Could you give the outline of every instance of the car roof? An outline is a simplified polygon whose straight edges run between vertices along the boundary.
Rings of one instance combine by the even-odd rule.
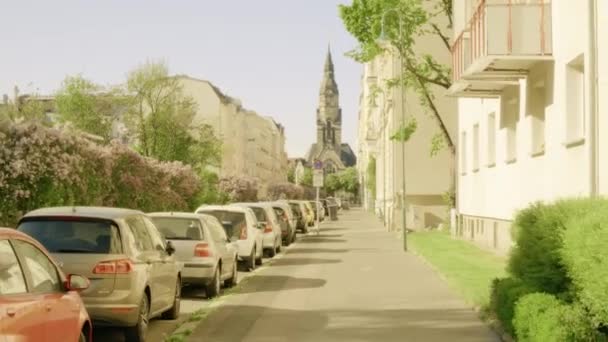
[[[153,217],[164,217],[162,218],[171,217],[179,218],[196,219],[200,219],[202,215],[203,216],[208,216],[210,215],[201,214],[186,212],[155,212],[151,213],[147,213],[148,216]]]
[[[24,233],[12,228],[0,227],[0,238],[13,238],[17,237],[29,240],[33,240],[30,236]]]
[[[263,202],[256,202],[248,203],[244,202],[242,203],[234,203],[230,205],[233,206],[239,206],[250,207],[267,208],[271,208],[271,206],[269,203]]]
[[[27,213],[23,218],[57,216],[62,216],[94,218],[110,219],[111,220],[122,218],[133,215],[139,214],[143,214],[143,212],[137,210],[121,208],[103,207],[71,206],[73,207],[53,207],[38,209]]]
[[[218,205],[210,205],[208,206],[203,206],[199,207],[196,211],[203,210],[221,210],[225,211],[238,212],[242,213],[246,212],[248,208],[243,207],[239,206],[234,206],[226,205],[228,206]]]

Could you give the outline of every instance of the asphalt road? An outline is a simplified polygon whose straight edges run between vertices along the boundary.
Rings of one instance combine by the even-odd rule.
[[[402,251],[401,242],[392,234],[385,231],[375,217],[359,209],[342,213],[338,222],[329,222],[323,225],[320,235],[307,235],[288,250],[282,258],[270,261],[268,266],[243,283],[238,293],[230,296],[195,328],[188,341],[241,342],[290,342],[425,341],[447,341],[456,342],[499,341],[499,337],[480,321],[474,311],[456,295],[430,266],[417,256]]]

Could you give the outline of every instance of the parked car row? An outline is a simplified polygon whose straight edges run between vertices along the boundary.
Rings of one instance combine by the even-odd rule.
[[[208,297],[218,296],[222,287],[232,287],[238,283],[238,265],[251,271],[261,264],[263,256],[272,257],[296,240],[297,230],[306,233],[315,221],[315,215],[326,216],[323,204],[305,201],[279,201],[221,205],[202,205],[194,213],[160,212],[147,214],[136,210],[100,207],[58,207],[35,210],[25,215],[18,224],[17,229],[0,228],[0,336],[35,341],[92,341],[92,327],[107,326],[124,328],[126,341],[144,342],[149,322],[151,318],[175,319],[179,316],[182,286],[199,286],[204,288]]]

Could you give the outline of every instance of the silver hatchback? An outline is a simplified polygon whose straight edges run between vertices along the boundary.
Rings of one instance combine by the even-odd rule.
[[[165,238],[173,243],[177,259],[184,264],[182,275],[183,283],[193,285],[205,285],[207,297],[216,297],[219,293],[223,282],[226,287],[233,287],[238,282],[237,262],[238,258],[236,245],[226,234],[221,224],[215,217],[203,214],[187,213],[152,213],[148,214]]]

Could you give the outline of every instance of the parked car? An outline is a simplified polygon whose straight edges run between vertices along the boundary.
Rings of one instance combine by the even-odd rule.
[[[226,234],[220,222],[213,216],[203,214],[167,212],[163,213],[152,213],[148,214],[165,238],[173,243],[177,260],[184,264],[182,272],[182,284],[203,285],[209,298],[219,295],[222,283],[227,287],[233,287],[238,281],[238,273],[237,266],[238,262],[237,247]]]
[[[86,342],[92,340],[92,325],[88,314],[79,295],[80,291],[86,290],[89,286],[89,280],[82,276],[74,274],[65,275],[41,244],[30,237],[13,229],[0,228],[0,341],[43,341],[56,342],[71,341]]]
[[[306,212],[306,208],[301,202],[293,200],[291,200],[287,202],[290,206],[296,217],[297,221],[296,229],[300,229],[305,235],[308,231],[307,224]]]
[[[235,206],[247,207],[253,210],[258,221],[264,225],[263,234],[263,247],[264,251],[269,257],[273,257],[281,251],[282,243],[282,232],[280,224],[271,205],[267,203],[257,202],[259,203],[235,203],[230,205]]]
[[[310,227],[315,225],[315,216],[314,209],[310,202],[308,201],[301,201],[304,206],[305,206],[307,214],[307,225]]]
[[[195,213],[212,215],[220,222],[226,233],[231,239],[236,240],[238,260],[246,263],[246,267],[250,270],[256,269],[256,264],[261,264],[263,255],[263,225],[258,222],[254,212],[249,208],[234,206],[206,205],[198,208]]]
[[[326,199],[320,199],[321,204],[323,208],[324,216],[327,217],[329,216],[329,212],[328,203]]]
[[[324,221],[325,217],[324,207],[320,201],[319,202],[313,201],[309,201],[310,204],[313,209],[314,219],[316,221],[318,216],[320,222]]]
[[[278,219],[281,225],[283,244],[287,246],[294,242],[296,238],[296,223],[297,225],[296,219],[288,203],[284,202],[273,202],[270,203],[273,208]]]
[[[58,207],[35,210],[29,213],[19,222],[18,230],[36,238],[50,253],[66,273],[82,274],[90,279],[90,287],[81,293],[82,298],[94,324],[112,326],[124,327],[126,340],[141,342],[145,341],[149,320],[158,316],[168,319],[176,319],[180,311],[181,285],[181,265],[175,260],[173,243],[165,241],[152,221],[143,212],[126,209],[99,207]]]

